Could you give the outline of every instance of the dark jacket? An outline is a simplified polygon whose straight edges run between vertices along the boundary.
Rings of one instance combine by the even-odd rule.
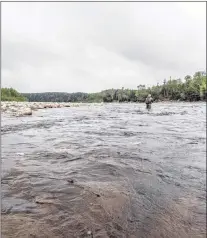
[[[151,104],[153,100],[152,97],[147,97],[145,101],[146,104]]]

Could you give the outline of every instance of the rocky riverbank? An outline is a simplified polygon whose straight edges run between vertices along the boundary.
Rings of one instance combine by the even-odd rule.
[[[33,114],[33,111],[36,111],[40,109],[55,108],[61,108],[65,107],[78,106],[78,104],[72,104],[66,103],[48,102],[50,103],[44,102],[12,102],[5,101],[1,102],[1,113],[10,114],[8,115],[15,116],[29,116]]]

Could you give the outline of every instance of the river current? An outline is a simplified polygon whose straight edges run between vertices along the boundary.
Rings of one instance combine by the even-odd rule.
[[[206,237],[206,103],[154,103],[150,111],[146,110],[144,104],[127,103],[129,104],[90,104],[77,107],[50,109],[35,111],[31,117],[9,117],[3,114],[1,125],[1,150],[2,160],[1,164],[2,218],[2,238],[24,238],[32,237],[41,238],[71,238],[75,237],[112,238],[168,238]]]

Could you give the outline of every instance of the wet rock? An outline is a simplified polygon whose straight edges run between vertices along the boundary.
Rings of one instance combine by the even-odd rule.
[[[59,108],[68,107],[72,106],[68,103],[60,103],[54,102],[50,103],[46,102],[8,102],[4,101],[6,102],[1,102],[1,112],[7,113],[14,116],[27,116],[32,115],[32,111],[36,111],[40,109],[53,108]],[[75,105],[73,106],[77,106],[79,105]]]
[[[48,104],[47,103],[46,108],[53,108],[53,105],[52,104]]]
[[[93,238],[93,234],[92,231],[88,231],[87,234],[87,236],[91,237],[92,238]]]
[[[175,184],[177,187],[181,187],[181,184],[177,182],[175,182]]]
[[[67,180],[68,182],[73,184],[74,182],[74,180],[73,179],[69,179]]]
[[[2,105],[1,106],[1,110],[2,112],[6,111],[7,107],[8,106],[4,104]]]
[[[56,204],[56,201],[53,199],[46,198],[42,197],[44,198],[40,197],[36,197],[35,199],[35,203],[40,204]]]
[[[32,105],[30,106],[31,110],[38,110],[39,109],[38,105]]]
[[[30,108],[24,108],[18,112],[18,116],[23,116],[32,115],[32,109]]]
[[[17,108],[13,106],[11,106],[10,108],[9,106],[9,111],[13,112],[17,112]]]
[[[13,207],[11,206],[8,208],[4,208],[1,210],[1,214],[9,214],[11,211]]]
[[[91,235],[92,233],[93,232],[89,231],[88,230],[87,235]]]
[[[36,107],[39,109],[44,109],[44,106],[40,104]]]

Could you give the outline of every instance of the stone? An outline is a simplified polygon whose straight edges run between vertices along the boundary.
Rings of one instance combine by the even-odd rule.
[[[67,102],[61,102],[63,103],[57,102],[1,102],[1,112],[7,113],[14,116],[27,116],[32,115],[32,112],[40,109],[53,108],[58,108],[71,107],[71,106],[75,107],[79,107],[81,105],[77,104],[71,104]]]
[[[1,111],[6,111],[7,107],[8,106],[4,104],[2,105],[1,106]]]
[[[18,116],[23,116],[32,115],[32,109],[30,108],[24,108],[18,112]]]

